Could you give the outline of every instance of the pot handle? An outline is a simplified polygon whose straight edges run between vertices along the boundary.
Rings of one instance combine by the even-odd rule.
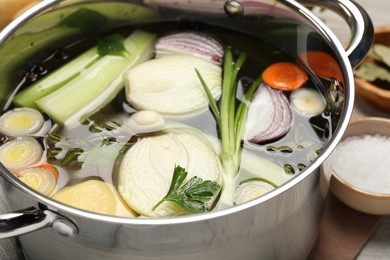
[[[331,10],[342,16],[349,26],[351,30],[351,39],[347,48],[346,49],[346,53],[350,61],[352,67],[354,68],[358,66],[367,54],[370,49],[374,39],[374,28],[371,19],[367,13],[360,5],[353,1],[347,0],[330,0],[326,1],[322,0],[299,0],[299,2],[306,6],[318,6],[326,8]]]
[[[52,227],[58,233],[64,236],[69,237],[73,237],[77,235],[78,229],[74,223],[68,219],[56,213],[49,210],[42,210],[32,207],[23,210],[17,211],[10,213],[0,214],[0,239],[12,237],[22,235],[28,233],[47,227]]]

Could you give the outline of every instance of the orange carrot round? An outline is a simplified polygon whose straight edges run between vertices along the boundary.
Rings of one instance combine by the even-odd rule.
[[[299,55],[303,62],[306,62],[308,67],[313,70],[313,71],[317,76],[327,78],[336,78],[339,82],[343,83],[343,76],[340,67],[337,62],[332,56],[325,52],[321,51],[309,51]]]
[[[291,91],[300,87],[304,85],[304,83],[308,80],[308,76],[305,70],[298,65],[294,63],[284,62],[279,62],[271,65],[264,70],[262,74],[262,77],[265,83],[274,88],[280,90]]]
[[[45,164],[41,164],[43,165],[36,166],[36,168],[40,168],[50,170],[56,178],[57,180],[59,177],[59,175],[58,170],[52,165],[47,163]]]

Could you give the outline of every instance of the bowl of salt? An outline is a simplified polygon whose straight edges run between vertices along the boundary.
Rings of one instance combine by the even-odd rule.
[[[390,161],[388,156],[390,149],[390,119],[370,117],[351,122],[348,127],[340,143],[332,154],[333,162],[329,188],[340,200],[352,208],[368,214],[385,215],[390,214]]]

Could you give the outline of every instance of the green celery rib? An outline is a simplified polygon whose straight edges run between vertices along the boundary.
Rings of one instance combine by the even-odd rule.
[[[80,76],[72,80],[62,87],[54,92],[36,102],[39,108],[51,117],[56,122],[63,125],[67,122],[78,122],[84,116],[89,116],[111,101],[115,96],[124,86],[124,81],[122,75],[123,72],[140,63],[152,57],[155,39],[155,35],[139,30],[137,30],[124,40],[124,45],[129,55],[125,56],[127,57],[107,55],[103,57],[82,72]]]
[[[87,67],[96,62],[99,58],[96,46],[87,51],[78,56],[77,57],[43,78],[19,93],[15,96],[13,101],[16,106],[20,106],[27,107],[37,108],[35,102],[40,99],[46,96],[60,88],[76,77]]]

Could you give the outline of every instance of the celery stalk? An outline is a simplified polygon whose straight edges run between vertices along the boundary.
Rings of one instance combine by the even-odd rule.
[[[124,81],[122,75],[123,72],[140,63],[152,57],[155,39],[155,35],[142,31],[138,30],[125,39],[123,43],[127,53],[123,56],[106,55],[98,60],[80,74],[80,76],[75,78],[56,91],[36,101],[36,103],[40,109],[50,116],[53,120],[62,125],[75,123],[79,122],[82,117],[91,115],[111,101],[124,86]]]
[[[42,98],[55,91],[76,77],[88,66],[95,62],[99,57],[96,46],[83,53],[77,57],[56,70],[49,75],[43,78],[27,88],[16,95],[13,100],[14,104],[18,106],[25,107],[37,108],[35,103],[38,99]]]

